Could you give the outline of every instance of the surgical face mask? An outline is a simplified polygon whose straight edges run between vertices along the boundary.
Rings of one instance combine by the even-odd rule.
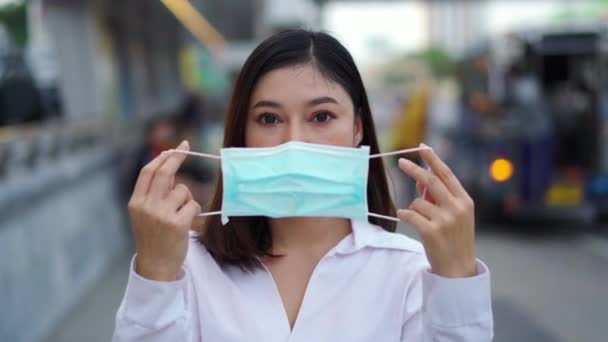
[[[166,152],[181,153],[202,157],[220,159],[223,182],[223,194],[221,211],[204,213],[199,216],[222,215],[222,224],[226,224],[231,216],[265,216],[274,218],[300,216],[329,217],[340,217],[363,220],[370,216],[399,221],[397,218],[368,212],[367,193],[367,182],[369,167],[369,159],[390,155],[412,152],[431,148],[424,145],[416,148],[380,154],[370,155],[369,146],[353,148],[314,144],[292,141],[274,147],[262,148],[223,148],[220,156],[186,151],[172,150]]]

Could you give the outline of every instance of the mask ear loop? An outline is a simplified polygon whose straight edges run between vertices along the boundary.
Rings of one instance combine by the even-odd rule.
[[[194,156],[221,160],[221,156],[217,155],[188,151],[175,149],[171,149],[169,150],[163,151],[162,154],[169,153],[179,153]],[[221,215],[222,211],[214,211],[212,212],[208,212],[199,214],[196,216],[201,217],[219,215]]]
[[[370,159],[375,158],[393,155],[411,153],[420,151],[425,150],[432,150],[432,148],[422,143],[416,148],[412,148],[395,151],[384,153],[374,154],[369,156]],[[400,219],[396,217],[382,215],[368,212],[368,216],[370,216],[384,219],[397,222],[400,222]],[[427,186],[425,186],[423,190],[422,198],[426,200]]]
[[[432,150],[432,148],[422,143],[421,143],[419,147],[383,153],[375,154],[369,156],[370,159],[375,158],[393,155],[411,153],[420,151],[425,150]],[[163,153],[180,153],[195,156],[221,160],[221,156],[210,154],[188,151],[174,149],[170,149],[162,152]],[[400,222],[400,219],[395,217],[382,215],[368,212],[368,216],[380,218],[397,222]],[[199,214],[198,217],[212,216],[217,215],[221,215],[223,211],[213,211]],[[425,185],[422,196],[423,199],[426,199],[427,187]]]
[[[216,159],[221,159],[221,156],[210,154],[195,152],[182,150],[174,149],[168,149],[170,150],[163,151],[162,154],[171,153],[178,153],[195,156]]]

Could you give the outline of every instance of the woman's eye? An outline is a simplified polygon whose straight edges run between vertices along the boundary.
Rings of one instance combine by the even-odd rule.
[[[268,114],[263,114],[258,117],[258,121],[263,124],[269,125],[277,123],[278,121],[276,117],[272,115]]]
[[[324,122],[328,121],[334,117],[328,112],[321,112],[314,115],[316,116],[313,117],[313,121],[320,122]]]

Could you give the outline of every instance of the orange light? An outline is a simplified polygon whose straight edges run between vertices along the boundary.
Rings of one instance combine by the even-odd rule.
[[[504,182],[508,180],[512,177],[513,173],[513,166],[512,162],[506,159],[501,158],[493,161],[490,167],[490,175],[492,179],[498,182]]]

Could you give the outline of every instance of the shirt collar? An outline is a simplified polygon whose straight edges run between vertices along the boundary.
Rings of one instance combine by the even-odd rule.
[[[339,243],[334,250],[334,254],[351,254],[367,247],[374,248],[408,250],[419,253],[424,253],[420,243],[401,234],[388,232],[381,227],[362,220],[351,220],[352,232]]]

